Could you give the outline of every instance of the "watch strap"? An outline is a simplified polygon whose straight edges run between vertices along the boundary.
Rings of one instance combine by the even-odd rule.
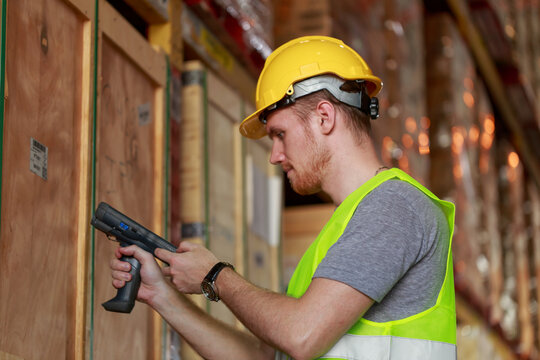
[[[220,299],[215,283],[216,280],[219,274],[224,268],[228,267],[234,270],[234,266],[226,262],[219,262],[214,265],[204,279],[200,287],[203,288],[203,284],[207,283],[206,284],[211,287],[213,293],[212,295],[208,294],[203,291],[204,295],[208,299],[212,301],[219,301]]]
[[[222,270],[226,267],[228,267],[234,270],[234,266],[226,262],[219,262],[213,266],[204,279],[212,283],[214,283],[217,278],[217,277]]]

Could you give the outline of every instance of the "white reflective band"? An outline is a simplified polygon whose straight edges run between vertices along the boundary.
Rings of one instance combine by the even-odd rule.
[[[391,336],[370,336],[346,334],[321,358],[333,358],[353,360],[408,360],[412,359],[417,360],[455,360],[457,356],[456,346],[452,344],[448,343],[427,340],[406,338]]]

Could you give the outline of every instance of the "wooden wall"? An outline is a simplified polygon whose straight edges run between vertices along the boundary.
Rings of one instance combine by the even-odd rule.
[[[86,292],[86,268],[89,227],[89,173],[91,97],[93,2],[81,0],[74,1],[54,0],[22,0],[9,2],[7,7],[6,58],[6,80],[4,126],[4,145],[2,151],[2,195],[0,246],[0,357],[7,356],[28,359],[80,358],[84,355]]]
[[[96,139],[96,204],[103,201],[118,209],[122,209],[130,217],[162,236],[164,231],[164,142],[164,90],[167,78],[166,63],[163,55],[157,52],[119,16],[113,8],[104,1],[100,3],[100,50],[99,54],[98,111]],[[103,234],[97,233],[95,240],[94,273],[94,336],[93,351],[95,359],[118,358],[147,359],[159,354],[161,324],[154,320],[154,313],[146,306],[138,304],[129,316],[107,312],[100,305],[117,293],[110,283],[110,272],[108,265],[116,244],[107,240]]]
[[[154,49],[104,0],[18,0],[8,2],[4,18],[6,22],[6,61],[3,126],[0,250],[0,359],[59,359],[161,358],[162,322],[146,307],[139,304],[129,316],[105,312],[100,305],[115,294],[108,267],[115,246],[100,233],[93,234],[89,222],[95,203],[104,200],[161,235],[165,225],[165,115],[166,57]],[[96,20],[99,16],[99,27],[96,35]]]

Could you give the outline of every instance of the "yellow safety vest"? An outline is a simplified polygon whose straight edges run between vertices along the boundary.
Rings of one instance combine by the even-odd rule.
[[[454,226],[455,207],[452,203],[441,200],[411,177],[399,169],[393,168],[376,175],[351,194],[338,206],[333,215],[303,256],[290,281],[287,294],[297,298],[301,297],[307,290],[317,267],[325,256],[328,250],[341,236],[359,203],[370,192],[385,181],[392,179],[398,179],[410,183],[435,201],[444,213],[448,222],[450,236],[447,240],[449,244],[445,277],[435,305],[427,310],[403,319],[380,323],[360,318],[321,359],[332,359],[406,360],[430,359],[439,360],[456,359],[456,318],[451,243]]]

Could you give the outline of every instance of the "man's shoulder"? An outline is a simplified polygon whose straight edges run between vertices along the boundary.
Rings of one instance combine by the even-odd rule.
[[[411,215],[407,218],[417,223],[421,223],[434,221],[439,221],[440,216],[434,214],[443,213],[439,207],[429,196],[412,184],[402,180],[396,179],[391,179],[381,184],[370,192],[360,203],[356,210],[355,217],[364,216],[368,213],[379,213],[391,217]]]
[[[385,200],[396,201],[405,200],[410,202],[425,201],[430,201],[428,196],[422,191],[410,183],[399,179],[391,179],[382,183],[370,192],[366,197],[374,198],[380,200]]]

